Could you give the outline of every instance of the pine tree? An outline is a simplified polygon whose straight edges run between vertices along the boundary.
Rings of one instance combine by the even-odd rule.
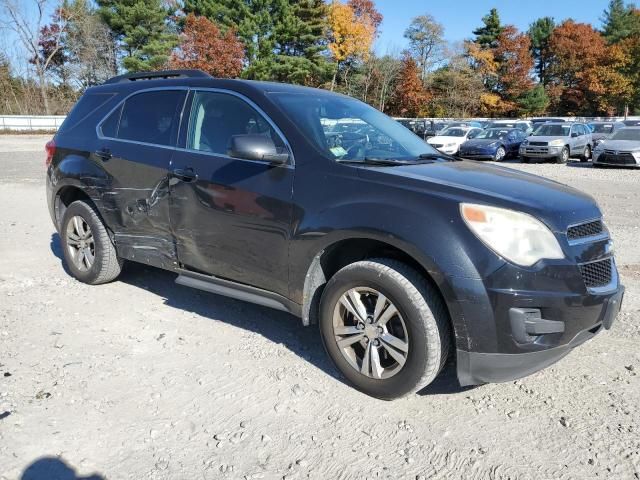
[[[482,18],[483,25],[472,32],[476,36],[475,43],[479,44],[483,48],[490,48],[495,47],[497,39],[500,34],[503,30],[500,20],[499,14],[496,8],[492,8],[489,13]]]
[[[541,84],[546,85],[547,81],[546,71],[550,62],[549,39],[555,27],[555,22],[553,18],[549,17],[544,17],[537,20],[530,25],[528,32],[531,42],[531,49],[535,62],[535,68]]]
[[[330,74],[330,66],[322,52],[326,50],[326,42],[324,36],[327,26],[326,16],[327,10],[324,0],[301,0],[284,6],[280,9],[281,15],[277,19],[274,28],[274,54],[258,60],[247,72],[247,76],[254,78],[272,80],[311,85],[320,85]]]
[[[177,37],[169,28],[167,21],[170,12],[163,5],[162,0],[98,0],[99,12],[105,22],[110,28],[124,53],[123,66],[129,71],[143,71],[163,68],[167,63],[171,50],[177,43]]]
[[[633,7],[630,5],[625,5],[623,0],[611,0],[608,7],[604,12],[602,19],[603,27],[602,33],[608,43],[612,44],[629,37],[633,32],[633,26],[634,22],[633,13]]]

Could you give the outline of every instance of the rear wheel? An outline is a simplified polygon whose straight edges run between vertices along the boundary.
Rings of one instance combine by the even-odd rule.
[[[334,275],[328,283],[323,293],[320,306],[320,330],[326,350],[339,370],[355,388],[374,397],[389,400],[418,391],[433,381],[445,363],[449,351],[450,333],[448,318],[445,308],[437,292],[420,274],[403,263],[387,259],[375,259],[353,263],[345,267]]]
[[[586,145],[583,153],[580,159],[581,162],[587,162],[591,157],[592,156],[591,147],[590,145]]]
[[[118,257],[113,243],[102,221],[92,205],[84,201],[74,201],[66,210],[63,217],[60,233],[65,262],[71,274],[77,279],[82,282],[95,285],[109,282],[115,279],[121,272],[123,260]]]

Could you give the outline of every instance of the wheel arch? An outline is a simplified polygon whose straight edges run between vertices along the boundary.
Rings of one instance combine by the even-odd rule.
[[[424,259],[419,259],[399,246],[378,239],[363,237],[354,237],[339,240],[328,245],[314,257],[307,271],[305,278],[303,290],[302,321],[305,326],[318,323],[318,308],[325,285],[336,272],[345,266],[358,261],[374,258],[389,258],[400,261],[410,266],[423,276],[433,287],[440,297],[446,310],[449,323],[457,343],[460,335],[460,341],[464,342],[464,335],[465,329],[461,318],[450,308],[455,300],[451,287],[446,280],[432,265],[427,265]]]

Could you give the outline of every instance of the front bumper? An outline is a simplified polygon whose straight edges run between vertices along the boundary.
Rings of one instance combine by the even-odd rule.
[[[534,158],[553,158],[557,157],[561,154],[563,146],[521,146],[518,153],[522,156]]]
[[[629,152],[614,152],[610,153],[605,151],[605,152],[594,151],[593,158],[593,164],[598,165],[617,167],[621,167],[640,168],[640,154],[633,154]]]
[[[463,158],[475,160],[491,160],[495,157],[495,152],[483,151],[468,151],[460,150],[458,155]]]
[[[586,342],[605,329],[610,329],[620,309],[624,294],[624,287],[620,286],[616,292],[607,297],[601,304],[600,312],[593,325],[575,332],[568,342],[552,347],[541,350],[517,353],[491,353],[457,350],[457,373],[459,381],[462,386],[511,381],[529,375],[549,366],[558,361],[568,354],[576,347]],[[591,323],[592,318],[588,315],[582,320],[585,325]],[[550,335],[559,335],[560,332]]]

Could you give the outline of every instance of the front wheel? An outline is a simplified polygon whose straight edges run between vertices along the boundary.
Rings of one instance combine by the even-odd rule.
[[[494,161],[499,162],[505,159],[506,155],[506,151],[504,147],[500,146],[496,151],[494,155]]]
[[[328,283],[323,293],[320,306],[320,331],[327,352],[339,370],[355,388],[374,397],[390,400],[418,391],[433,381],[444,365],[449,352],[450,332],[448,316],[443,303],[438,294],[422,275],[403,263],[387,259],[374,259],[350,264],[335,274]]]
[[[562,150],[560,154],[556,159],[556,163],[561,164],[567,163],[570,155],[569,148],[565,146]]]
[[[124,261],[118,257],[113,243],[101,219],[93,206],[85,201],[74,201],[65,211],[60,232],[61,240],[65,262],[71,274],[77,279],[82,282],[95,285],[109,282],[113,280],[120,274]]]
[[[586,145],[583,153],[580,159],[581,162],[586,162],[591,158],[592,154],[590,145]]]

